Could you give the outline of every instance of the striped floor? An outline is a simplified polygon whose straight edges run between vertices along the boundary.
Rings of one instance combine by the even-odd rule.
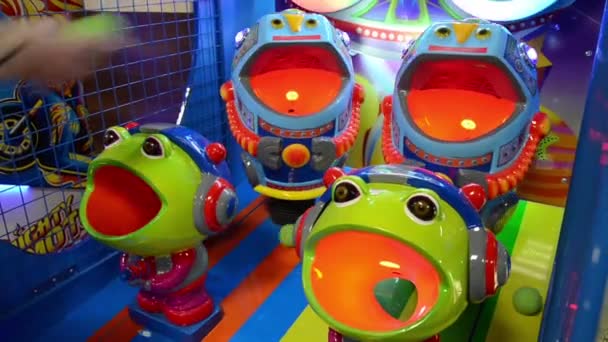
[[[565,205],[571,177],[577,143],[577,137],[573,130],[554,112],[547,108],[542,106],[541,111],[547,114],[551,121],[551,126],[552,130],[548,138],[550,142],[542,156],[541,160],[536,159],[531,167],[522,183],[518,187],[518,193],[520,197],[532,201],[562,206]]]
[[[226,316],[205,340],[213,342],[270,342],[274,341],[297,342],[325,341],[327,329],[308,307],[301,288],[301,271],[294,251],[278,246],[277,227],[270,222],[263,200],[250,193],[250,202],[237,217],[238,227],[228,236],[208,243],[211,265],[208,280],[208,289],[212,296],[221,303]],[[530,318],[516,315],[512,307],[510,296],[515,289],[523,285],[536,287],[545,294],[561,223],[562,209],[531,203],[523,203],[500,238],[513,255],[513,277],[500,295],[482,306],[471,306],[455,325],[442,334],[442,341],[534,341],[538,332],[540,317]],[[40,340],[49,341],[102,341],[106,342],[155,341],[138,335],[140,328],[129,320],[126,306],[134,297],[135,291],[116,279],[101,293],[96,294]]]

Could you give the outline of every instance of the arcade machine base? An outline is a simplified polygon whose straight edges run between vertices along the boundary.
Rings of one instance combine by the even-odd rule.
[[[138,340],[145,341],[163,341],[186,342],[196,342],[201,341],[221,320],[224,314],[218,305],[209,317],[203,321],[193,325],[185,327],[176,326],[168,322],[162,314],[153,314],[142,310],[135,300],[128,308],[130,317],[136,324],[145,327],[139,334]]]

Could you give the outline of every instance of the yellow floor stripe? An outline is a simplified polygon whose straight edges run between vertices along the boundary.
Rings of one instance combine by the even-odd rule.
[[[281,340],[281,342],[309,342],[326,341],[327,339],[328,330],[327,326],[314,312],[310,307],[306,307],[306,308],[290,328]]]
[[[537,340],[543,313],[533,317],[528,317],[518,314],[513,307],[512,300],[514,292],[521,287],[533,287],[538,289],[545,299],[547,292],[563,215],[563,208],[528,202],[514,249],[512,257],[512,274],[506,286],[502,289],[497,303],[496,310],[487,335],[486,341],[497,342],[504,342],[519,341],[524,342]]]

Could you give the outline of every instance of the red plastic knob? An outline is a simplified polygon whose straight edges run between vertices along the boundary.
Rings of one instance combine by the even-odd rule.
[[[339,178],[345,175],[345,172],[341,169],[336,167],[332,167],[327,170],[324,175],[323,179],[324,185],[328,188]]]
[[[382,109],[382,113],[386,114],[385,115],[393,113],[392,112],[392,97],[390,96],[386,96],[383,100],[381,105]]]
[[[124,127],[125,129],[130,130],[135,128],[139,126],[140,125],[136,122],[130,122],[124,125]]]
[[[470,202],[476,210],[480,210],[485,204],[487,200],[485,189],[479,184],[472,183],[465,185],[461,188],[461,191]]]
[[[550,133],[551,127],[551,122],[547,114],[542,112],[538,112],[534,116],[531,127],[531,132],[539,135],[543,137]]]
[[[234,100],[234,93],[233,86],[231,81],[226,81],[220,88],[220,95],[222,99],[226,102],[230,102],[230,101]]]
[[[353,97],[354,97],[355,100],[359,102],[363,102],[365,98],[365,91],[363,87],[359,84],[355,84]]]
[[[218,143],[212,143],[207,146],[205,151],[210,161],[214,164],[218,164],[225,160],[227,153],[225,148],[222,144]]]

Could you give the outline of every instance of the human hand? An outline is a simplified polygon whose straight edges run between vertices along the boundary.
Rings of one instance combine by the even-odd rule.
[[[126,46],[128,42],[121,29],[125,26],[119,19],[106,17],[101,18],[89,17],[73,22],[65,22],[46,17],[31,21],[25,20],[14,20],[0,23],[0,32],[4,38],[0,53],[0,79],[22,79],[45,82],[50,81],[57,82],[81,78],[95,70],[96,60]]]

